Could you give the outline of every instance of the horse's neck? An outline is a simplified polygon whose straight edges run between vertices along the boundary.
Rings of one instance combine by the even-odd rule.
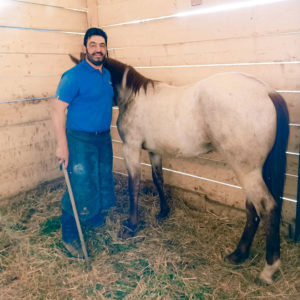
[[[133,101],[136,95],[133,93],[132,89],[126,87],[126,81],[124,87],[123,85],[123,81],[122,79],[122,84],[117,87],[118,99],[118,106],[120,110],[120,111],[124,111],[128,108],[128,104]]]

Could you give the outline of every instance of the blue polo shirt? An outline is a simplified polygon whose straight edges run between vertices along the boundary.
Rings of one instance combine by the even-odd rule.
[[[101,72],[90,65],[84,59],[81,63],[68,70],[62,76],[55,95],[62,101],[69,103],[67,115],[66,128],[68,129],[89,132],[100,132],[109,130],[112,117],[112,101],[114,92],[112,87],[110,74],[108,70],[103,67]]]

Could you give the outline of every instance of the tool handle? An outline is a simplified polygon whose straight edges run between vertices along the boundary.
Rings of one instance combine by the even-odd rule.
[[[66,169],[62,168],[62,166],[61,164],[60,166],[63,171],[65,178],[71,202],[75,220],[79,236],[83,252],[86,262],[88,263],[89,260],[86,247],[83,236],[81,227],[75,202],[74,197],[72,190],[68,173]]]

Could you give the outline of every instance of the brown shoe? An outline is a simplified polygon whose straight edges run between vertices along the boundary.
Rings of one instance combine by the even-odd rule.
[[[70,243],[64,242],[63,240],[63,244],[66,249],[70,255],[70,256],[83,259],[84,257],[84,256],[81,245],[79,240],[75,240]]]

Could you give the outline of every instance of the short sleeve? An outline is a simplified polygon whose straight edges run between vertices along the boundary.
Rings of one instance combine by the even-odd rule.
[[[75,76],[70,72],[65,72],[62,76],[57,89],[56,94],[56,98],[57,96],[59,100],[69,103],[78,95],[79,87],[76,80]]]

